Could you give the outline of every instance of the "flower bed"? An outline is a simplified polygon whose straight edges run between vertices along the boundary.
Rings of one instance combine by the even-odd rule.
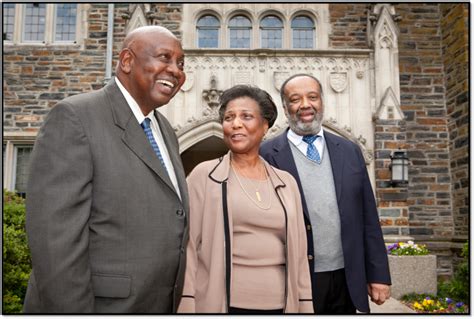
[[[431,296],[423,294],[418,295],[416,294],[410,294],[402,297],[402,302],[419,313],[469,313],[469,306],[461,302],[457,302],[449,298],[438,298]]]

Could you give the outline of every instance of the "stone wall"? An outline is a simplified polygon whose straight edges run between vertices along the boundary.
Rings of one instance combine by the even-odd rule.
[[[451,212],[450,184],[451,180],[449,164],[449,139],[447,128],[444,81],[443,73],[444,69],[441,51],[441,33],[439,20],[440,14],[438,4],[411,3],[396,5],[396,12],[402,17],[399,22],[400,34],[399,42],[400,72],[401,108],[406,116],[408,153],[411,162],[409,190],[409,205],[410,235],[419,240],[451,239],[453,228]]]
[[[383,233],[386,238],[402,238],[409,235],[408,196],[408,192],[407,187],[392,187],[391,182],[391,172],[390,168],[391,162],[390,156],[396,151],[400,149],[407,150],[406,137],[406,125],[405,120],[375,119],[375,167],[376,189],[376,196]]]
[[[468,19],[469,15],[468,4],[444,4],[440,5],[442,16],[441,20],[443,64],[445,72],[446,104],[449,138],[450,161],[451,165],[452,208],[454,223],[454,235],[457,239],[466,240],[469,233],[469,91],[469,35],[468,30],[469,26]]]
[[[329,37],[329,46],[333,48],[348,48],[352,49],[357,48],[368,48],[367,39],[367,14],[371,8],[369,4],[348,3],[338,4],[329,4],[330,19],[332,31]]]
[[[79,45],[55,46],[21,45],[13,46],[4,44],[3,61],[3,87],[4,95],[3,118],[4,132],[21,131],[35,133],[42,124],[45,116],[56,103],[66,97],[80,93],[98,89],[104,85],[106,60],[108,4],[90,4],[87,9],[87,33],[85,37],[83,48]],[[179,26],[181,22],[181,4],[156,4],[151,6],[153,14],[153,23],[163,25],[167,27],[180,37]],[[127,24],[126,18],[130,5],[116,3],[114,13],[114,45],[113,70],[114,70]]]

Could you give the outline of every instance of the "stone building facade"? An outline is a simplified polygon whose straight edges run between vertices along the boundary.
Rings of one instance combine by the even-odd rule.
[[[14,6],[12,37],[4,41],[3,68],[3,145],[4,187],[23,192],[27,173],[28,156],[39,128],[50,109],[60,100],[68,96],[100,88],[112,77],[122,39],[129,31],[140,25],[156,24],[166,26],[182,40],[186,55],[187,80],[180,92],[169,105],[160,109],[171,121],[179,138],[183,162],[188,171],[200,161],[218,156],[226,151],[221,139],[222,134],[216,115],[216,101],[222,90],[239,83],[256,84],[267,90],[279,105],[280,114],[275,126],[269,133],[270,137],[280,133],[286,125],[279,98],[279,86],[288,75],[304,72],[311,73],[321,79],[325,90],[326,118],[324,128],[352,140],[360,146],[364,155],[376,196],[383,231],[387,242],[411,238],[424,243],[438,255],[438,276],[452,276],[453,263],[469,233],[469,162],[468,31],[469,3],[417,3],[383,4],[368,3],[300,4],[194,4],[166,3],[144,4],[133,3],[97,4],[79,3],[77,7],[76,39],[67,43],[31,43],[22,41],[22,31],[24,4]],[[228,23],[236,15],[246,16],[252,25],[249,49],[234,49],[230,47]],[[196,27],[198,19],[206,15],[213,15],[220,23],[218,48],[199,48]],[[315,23],[313,48],[297,49],[292,48],[292,20],[303,15]],[[262,48],[259,22],[269,14],[282,21],[282,44],[280,49]],[[391,183],[391,155],[396,151],[404,151],[409,159],[409,181],[404,187],[394,187]],[[54,16],[54,4],[48,4],[46,22]]]

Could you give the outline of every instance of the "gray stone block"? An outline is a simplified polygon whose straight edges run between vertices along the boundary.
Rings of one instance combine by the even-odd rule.
[[[391,296],[396,299],[400,299],[403,295],[411,293],[423,293],[437,295],[437,277],[436,268],[437,266],[436,255],[414,256],[397,256],[389,255],[388,258],[392,283],[391,290]]]

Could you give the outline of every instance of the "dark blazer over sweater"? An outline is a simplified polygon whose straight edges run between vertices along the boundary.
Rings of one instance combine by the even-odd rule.
[[[189,208],[186,181],[179,154],[176,135],[167,120],[160,113],[155,112],[176,173],[182,199],[178,195],[136,118],[113,79],[102,90],[70,97],[58,103],[49,113],[38,135],[32,156],[26,203],[27,215],[26,225],[33,266],[24,307],[26,313],[80,313],[84,312],[103,313],[171,313],[177,309],[183,286],[185,265],[185,251],[188,235],[187,217]]]
[[[378,216],[375,200],[362,153],[357,145],[343,138],[325,131],[324,135],[327,149],[330,155],[341,225],[341,236],[347,285],[354,305],[359,311],[369,312],[367,283],[391,283],[387,255]],[[301,194],[305,222],[307,227],[308,255],[314,256],[312,228],[299,174],[292,154],[287,136],[287,129],[283,133],[274,138],[263,143],[260,150],[261,155],[272,165],[280,169],[288,171],[295,177]],[[312,258],[308,258],[311,274],[311,279],[314,280],[314,267]]]

